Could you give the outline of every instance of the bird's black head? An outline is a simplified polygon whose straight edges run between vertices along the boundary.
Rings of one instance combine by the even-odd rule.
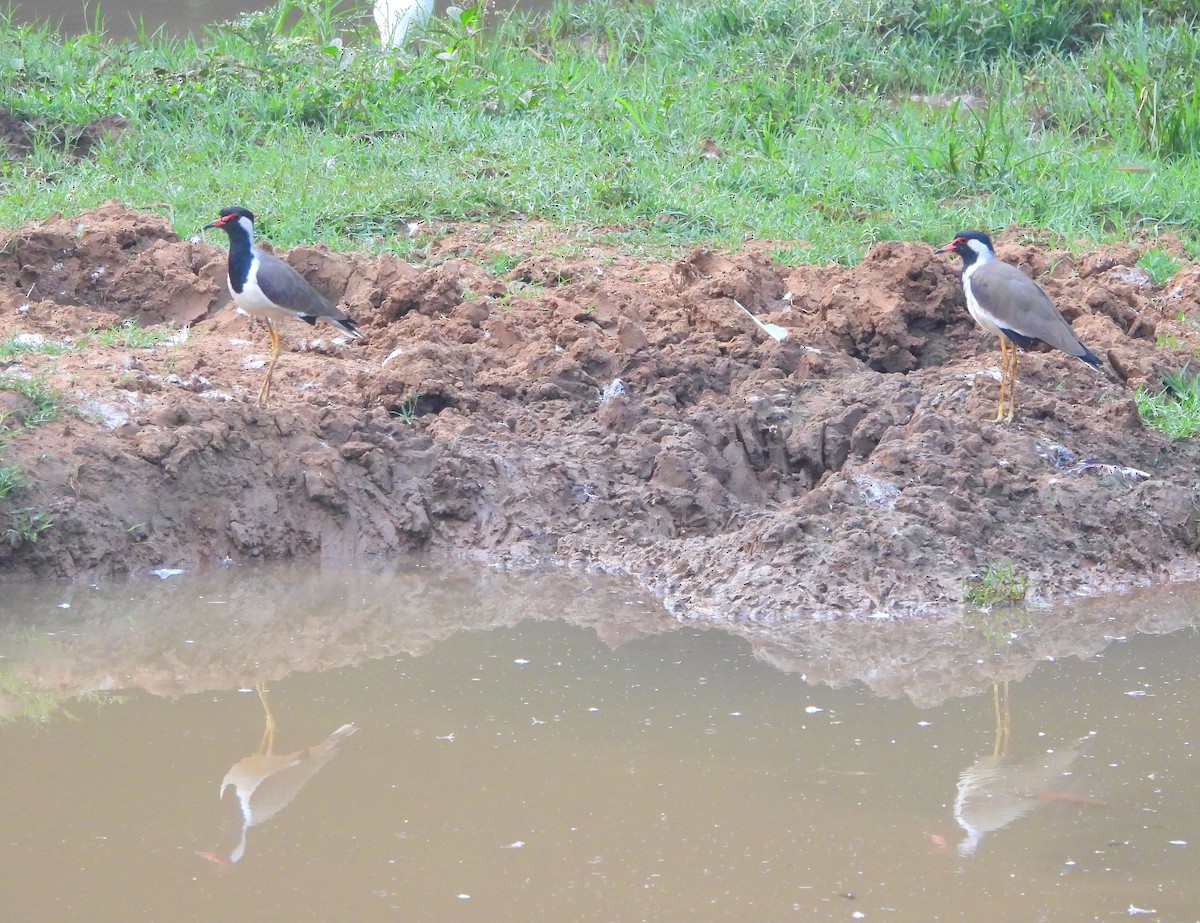
[[[240,218],[246,217],[252,225],[255,221],[257,217],[249,210],[239,206],[230,206],[222,209],[218,218],[203,228],[227,228],[228,225],[237,223]]]
[[[953,252],[963,258],[965,264],[969,265],[981,256],[994,256],[994,248],[988,235],[980,230],[964,230],[958,232],[950,243],[935,249],[934,254],[941,254]]]

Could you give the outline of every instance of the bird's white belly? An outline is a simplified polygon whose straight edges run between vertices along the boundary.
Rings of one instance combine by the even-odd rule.
[[[245,285],[240,293],[235,291],[231,280],[227,279],[230,292],[238,308],[248,315],[276,320],[283,320],[296,317],[295,312],[290,312],[275,305],[260,288],[257,282],[258,261],[256,259],[251,265]]]
[[[965,271],[963,278],[964,293],[969,313],[980,327],[986,332],[998,336],[1002,336],[1001,329],[994,317],[984,309],[973,293],[973,288],[970,283],[975,271],[985,264],[984,262],[976,262]]]
[[[988,333],[999,336],[1002,335],[1000,328],[991,315],[984,311],[976,298],[968,291],[966,297],[968,311],[979,326]]]

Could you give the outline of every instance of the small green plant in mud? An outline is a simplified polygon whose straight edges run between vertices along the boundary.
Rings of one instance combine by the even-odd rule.
[[[72,347],[67,343],[57,342],[35,334],[17,334],[0,342],[0,365],[9,365],[28,355],[61,355],[70,351]]]
[[[418,392],[390,409],[391,416],[398,418],[407,424],[411,424],[416,420],[418,403],[423,395]]]
[[[1174,439],[1190,438],[1200,432],[1200,372],[1189,374],[1190,362],[1179,369],[1161,372],[1164,389],[1152,392],[1143,385],[1135,392],[1135,399],[1141,419],[1147,425],[1159,430]]]
[[[88,332],[81,341],[81,346],[116,346],[134,349],[150,348],[171,338],[174,334],[170,329],[163,327],[143,327],[131,318],[128,318],[120,324],[99,330]]]
[[[1180,264],[1167,253],[1160,248],[1151,248],[1138,261],[1137,265],[1147,272],[1154,284],[1161,285],[1173,276],[1180,269]]]
[[[31,684],[13,674],[11,667],[0,670],[0,698],[6,700],[8,706],[0,716],[0,726],[20,722],[43,725],[53,717],[60,714],[68,720],[78,720],[67,707],[72,704],[118,704],[125,701],[125,697],[94,691],[61,691],[34,688]]]
[[[27,480],[19,465],[12,465],[8,466],[0,466],[0,501],[4,500],[14,489],[25,486]]]
[[[8,391],[23,395],[29,402],[31,406],[20,411],[6,415],[0,422],[0,437],[11,432],[26,429],[55,419],[58,412],[59,395],[48,384],[43,378],[12,375],[0,375],[0,391]]]
[[[481,263],[495,276],[506,276],[524,259],[520,254],[499,252],[493,254]]]
[[[54,419],[58,411],[58,394],[49,387],[43,379],[0,375],[0,389],[19,393],[28,400],[30,406],[0,416],[0,453],[4,451],[6,437]],[[53,518],[47,513],[26,507],[4,510],[3,539],[12,547],[35,542],[40,534],[53,525]],[[0,503],[4,503],[14,491],[28,487],[28,478],[19,465],[0,465]]]
[[[173,337],[173,330],[161,327],[144,328],[131,319],[127,319],[121,324],[99,330],[90,331],[78,339],[64,338],[53,340],[37,334],[22,333],[0,341],[0,365],[10,365],[28,355],[61,355],[82,350],[92,346],[119,346],[134,349],[150,348]]]
[[[4,540],[14,548],[26,543],[32,543],[36,542],[41,533],[50,528],[54,523],[54,519],[50,514],[27,508],[23,509],[11,510],[7,512],[7,524],[4,531]]]
[[[964,591],[964,600],[974,606],[986,610],[999,606],[1012,604],[1024,600],[1028,587],[1028,576],[1017,573],[1011,564],[990,564],[983,576],[970,578],[966,583]]]
[[[980,634],[985,640],[990,650],[999,651],[1009,646],[1020,632],[1030,626],[1030,615],[1024,607],[1008,604],[985,608],[972,608],[964,614],[963,622],[966,627]]]

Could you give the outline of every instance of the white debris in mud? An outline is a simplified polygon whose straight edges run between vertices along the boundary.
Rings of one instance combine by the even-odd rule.
[[[786,329],[776,324],[761,321],[738,301],[734,298],[732,302],[747,315],[759,329],[776,341],[781,341],[789,335]]]
[[[874,478],[859,475],[853,478],[854,484],[858,487],[862,500],[866,503],[883,507],[887,509],[893,509],[900,495],[900,490],[895,484]]]
[[[211,389],[212,385],[209,379],[202,375],[194,374],[186,379],[183,378],[177,374],[172,373],[166,379],[168,383],[176,385],[195,393],[200,393]]]
[[[115,390],[108,393],[107,398],[103,399],[87,392],[75,392],[76,405],[84,418],[110,429],[114,429],[128,422],[133,414],[147,407],[153,402],[148,396],[139,392],[120,390]]]
[[[603,389],[597,389],[598,402],[603,405],[617,397],[625,396],[627,391],[622,379],[616,378]]]
[[[175,568],[162,567],[151,571],[151,575],[156,576],[164,580],[170,577],[184,574],[186,570]]]
[[[1043,445],[1037,444],[1034,449],[1039,455],[1052,463],[1059,471],[1074,476],[1089,472],[1115,475],[1133,480],[1150,479],[1150,473],[1136,468],[1105,462],[1092,458],[1080,458],[1077,452],[1058,444]]]
[[[1140,287],[1148,285],[1152,281],[1150,275],[1143,270],[1135,267],[1119,266],[1113,269],[1109,274],[1109,279],[1115,281],[1131,284]]]

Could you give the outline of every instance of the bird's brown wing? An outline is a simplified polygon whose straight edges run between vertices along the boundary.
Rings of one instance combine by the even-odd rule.
[[[1040,341],[1069,355],[1088,361],[1095,358],[1083,343],[1040,286],[1015,266],[997,261],[982,267],[972,276],[971,285],[978,301],[988,309],[1001,329],[1016,335],[1011,338],[1021,346],[1032,345],[1028,341]]]
[[[352,337],[358,338],[362,336],[354,320],[336,307],[326,298],[312,287],[298,272],[287,263],[271,254],[260,251],[258,281],[260,288],[275,303],[295,313],[298,318],[314,325],[319,318],[328,321]]]
[[[338,311],[330,301],[318,292],[290,265],[271,254],[260,251],[257,282],[264,294],[276,304],[306,319],[341,317],[343,312]]]

